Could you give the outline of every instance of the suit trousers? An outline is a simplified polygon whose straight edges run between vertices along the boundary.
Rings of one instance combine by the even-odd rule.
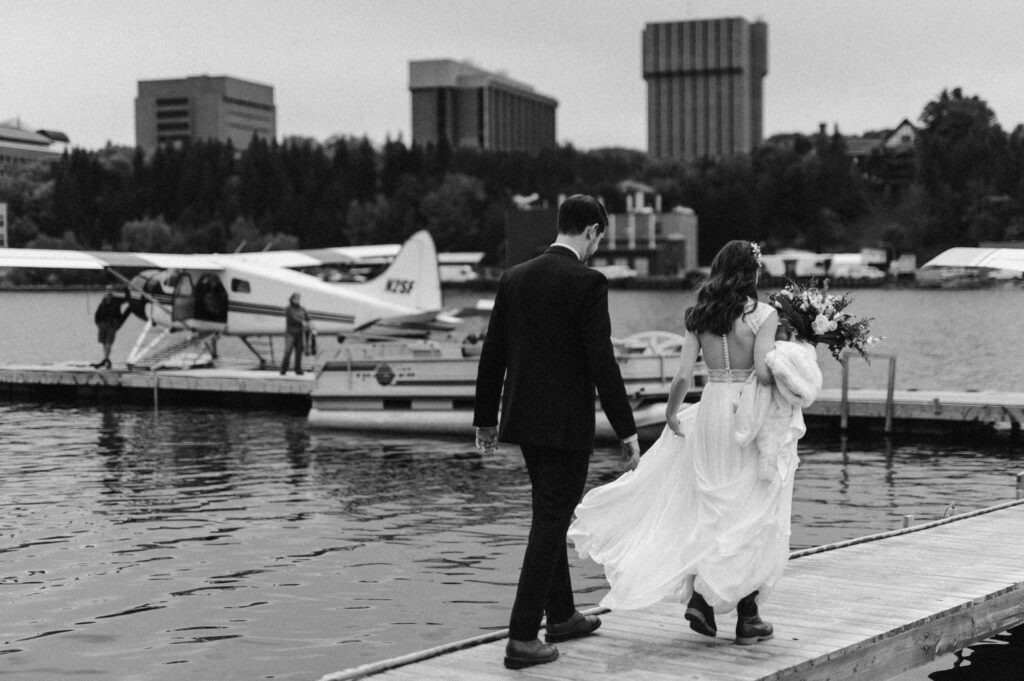
[[[513,639],[527,641],[537,637],[542,617],[546,612],[548,623],[561,623],[570,618],[575,610],[567,553],[567,532],[575,508],[582,497],[586,482],[591,450],[574,451],[527,445],[521,445],[531,483],[532,521],[511,616],[509,636]]]

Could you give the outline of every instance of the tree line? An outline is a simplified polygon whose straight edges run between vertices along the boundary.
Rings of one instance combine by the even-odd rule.
[[[923,108],[916,145],[904,150],[877,149],[865,158],[851,158],[843,134],[791,135],[762,145],[748,155],[688,163],[652,159],[642,152],[623,149],[579,150],[568,144],[536,154],[453,149],[445,143],[423,147],[389,139],[377,147],[367,138],[337,137],[324,141],[291,137],[280,142],[254,138],[245,150],[217,141],[196,141],[146,154],[140,149],[109,145],[101,150],[72,149],[55,162],[32,164],[0,177],[0,201],[8,202],[11,246],[159,252],[225,252],[271,248],[305,248],[399,242],[419,229],[428,229],[441,251],[485,251],[487,264],[502,264],[505,213],[514,209],[513,196],[536,193],[551,206],[559,196],[580,192],[599,194],[612,213],[626,210],[619,182],[636,179],[660,192],[665,207],[692,207],[699,219],[699,260],[704,265],[728,239],[743,238],[764,242],[767,250],[798,246],[820,252],[857,250],[863,246],[881,246],[926,258],[946,247],[1021,237],[1024,212],[1024,127],[1006,134],[983,98],[947,90]]]

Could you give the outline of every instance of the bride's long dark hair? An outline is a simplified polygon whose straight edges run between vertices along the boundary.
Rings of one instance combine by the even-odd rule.
[[[757,299],[757,273],[760,265],[751,242],[744,240],[733,240],[724,245],[713,260],[709,277],[698,290],[696,304],[685,311],[685,328],[696,334],[702,333],[725,334],[731,330],[735,320],[748,312],[748,299]]]

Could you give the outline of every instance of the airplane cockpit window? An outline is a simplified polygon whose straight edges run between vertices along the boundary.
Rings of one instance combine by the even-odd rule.
[[[243,293],[250,293],[250,285],[248,281],[235,278],[232,278],[231,283],[231,288],[232,292]]]

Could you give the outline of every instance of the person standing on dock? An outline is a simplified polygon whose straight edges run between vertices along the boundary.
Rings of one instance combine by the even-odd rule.
[[[792,494],[797,462],[797,442],[805,430],[800,412],[775,407],[776,379],[798,377],[798,370],[821,379],[813,349],[785,342],[789,333],[780,327],[776,308],[757,299],[756,285],[762,264],[759,246],[743,239],[728,242],[713,259],[709,278],[698,290],[696,304],[686,311],[681,367],[670,385],[664,433],[646,452],[637,469],[589,492],[576,510],[576,518],[568,533],[580,555],[602,563],[611,588],[600,604],[615,609],[643,608],[667,598],[687,604],[684,617],[699,635],[717,636],[716,614],[737,610],[735,643],[746,645],[772,638],[773,626],[759,617],[759,607],[781,576],[788,559]],[[699,355],[708,368],[708,380],[696,405],[683,405]],[[776,360],[791,357],[792,370]]]
[[[130,314],[129,308],[125,306],[126,298],[119,298],[114,295],[113,286],[107,285],[104,296],[94,314],[94,321],[98,330],[98,341],[103,349],[103,359],[91,365],[94,368],[112,368],[110,356],[117,332]]]
[[[306,310],[300,304],[300,293],[293,293],[289,300],[289,304],[285,309],[286,326],[285,339],[285,348],[280,370],[281,375],[285,376],[292,351],[295,353],[294,368],[296,375],[304,375],[301,363],[304,345],[305,332],[309,327],[309,316]]]
[[[588,635],[601,626],[597,616],[585,616],[575,609],[568,562],[566,532],[585,486],[595,433],[595,387],[608,420],[622,443],[622,455],[628,467],[635,467],[640,455],[635,423],[612,346],[606,277],[584,264],[595,251],[609,221],[602,205],[590,195],[568,196],[558,209],[556,241],[540,256],[507,270],[500,282],[481,354],[476,385],[474,421],[477,447],[484,453],[493,453],[498,441],[520,445],[531,482],[532,520],[511,617],[504,665],[514,669],[555,661],[559,653],[554,643]],[[546,644],[537,635],[546,612]]]

